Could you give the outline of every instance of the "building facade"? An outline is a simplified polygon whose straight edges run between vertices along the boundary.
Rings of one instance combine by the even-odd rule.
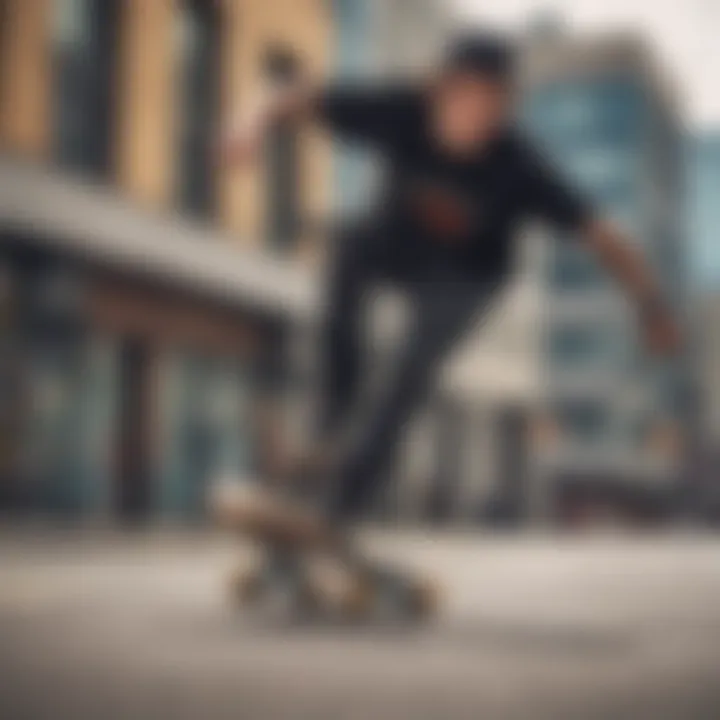
[[[692,477],[696,483],[693,508],[704,517],[710,517],[716,524],[720,518],[720,384],[718,369],[720,365],[720,338],[717,333],[720,326],[720,303],[718,299],[718,283],[720,279],[720,257],[717,246],[718,234],[718,198],[720,191],[720,136],[715,130],[688,139],[688,161],[689,191],[688,227],[692,250],[693,328],[692,339],[697,381],[699,442]]]
[[[720,285],[720,252],[717,247],[720,236],[720,211],[716,200],[720,195],[720,131],[715,130],[692,136],[687,141],[687,164],[689,191],[688,204],[688,230],[692,248],[692,279],[694,288],[698,293],[711,292]]]
[[[74,516],[200,518],[207,481],[219,473],[243,474],[259,469],[278,422],[264,412],[277,385],[277,362],[289,328],[311,321],[314,285],[309,267],[323,246],[316,229],[330,202],[331,148],[314,132],[283,128],[270,140],[259,174],[234,175],[213,161],[211,150],[222,118],[234,107],[250,106],[262,89],[296,74],[323,74],[327,68],[333,20],[324,0],[45,0],[3,0],[0,28],[0,299],[2,306],[2,447],[0,461],[0,503],[4,509]]]
[[[74,173],[109,184],[137,204],[164,211],[175,211],[234,234],[235,242],[248,248],[272,235],[271,218],[296,209],[296,237],[276,242],[302,254],[313,240],[302,236],[316,218],[323,218],[328,200],[331,151],[313,132],[273,144],[258,177],[239,177],[213,162],[211,148],[221,123],[236,109],[251,106],[270,83],[280,81],[284,74],[324,75],[327,70],[333,30],[330,6],[323,0],[274,0],[273,4],[252,0],[30,0],[5,0],[1,50],[3,78],[0,87],[2,146],[15,153],[45,161]]]
[[[684,397],[688,369],[683,358],[659,364],[646,357],[638,340],[635,320],[610,278],[570,237],[537,237],[549,249],[540,270],[545,283],[544,332],[545,441],[536,457],[550,497],[572,498],[574,505],[651,507],[672,495],[680,473],[685,443]],[[595,203],[633,237],[658,274],[680,318],[685,315],[687,292],[683,229],[683,170],[681,124],[677,102],[640,41],[632,37],[612,36],[591,40],[577,40],[555,35],[529,40],[523,119],[546,150]]]
[[[691,478],[693,482],[691,498],[693,511],[699,517],[711,520],[716,524],[720,523],[720,298],[717,292],[706,292],[698,297],[696,307],[696,335],[695,351],[697,356],[696,367],[699,396],[699,441]]]

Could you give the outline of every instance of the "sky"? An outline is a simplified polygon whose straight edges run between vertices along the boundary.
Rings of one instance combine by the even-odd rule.
[[[660,64],[671,74],[684,102],[688,126],[702,130],[720,130],[720,0],[453,0],[460,18],[510,29],[520,29],[534,17],[550,14],[560,16],[570,29],[581,32],[631,28],[641,30],[655,48]]]

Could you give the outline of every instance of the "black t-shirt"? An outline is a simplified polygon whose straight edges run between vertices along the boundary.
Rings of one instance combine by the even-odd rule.
[[[513,237],[519,225],[529,219],[545,220],[566,231],[577,230],[588,220],[590,211],[583,199],[565,183],[515,127],[508,127],[474,157],[460,160],[443,153],[431,136],[427,119],[426,94],[413,87],[389,87],[377,89],[338,86],[326,89],[319,99],[317,113],[333,132],[345,139],[367,143],[377,150],[387,163],[387,175],[376,216],[392,250],[410,270],[421,274],[448,267],[462,275],[492,282],[502,279],[508,273]]]

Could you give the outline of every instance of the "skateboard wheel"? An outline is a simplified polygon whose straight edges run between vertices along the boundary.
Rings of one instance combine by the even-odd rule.
[[[368,616],[374,607],[374,603],[376,590],[371,583],[365,578],[356,578],[350,583],[349,587],[343,595],[340,604],[340,612],[343,617],[353,619],[357,619]]]
[[[229,591],[232,600],[239,605],[246,605],[257,601],[261,599],[267,589],[267,580],[261,568],[254,567],[237,570],[231,575],[229,583]]]
[[[323,598],[318,588],[311,581],[302,567],[280,568],[261,565],[254,573],[246,573],[240,580],[236,596],[240,604],[249,605],[267,611],[270,617],[282,618],[287,622],[302,622],[318,617],[323,607]]]
[[[314,587],[308,582],[303,582],[294,588],[294,615],[299,618],[306,619],[317,616],[321,610],[322,604],[320,595]]]
[[[440,597],[439,588],[436,583],[428,580],[423,580],[415,582],[408,594],[408,608],[409,614],[418,619],[428,617],[436,613],[440,603]]]
[[[376,592],[376,604],[381,615],[398,620],[422,620],[434,614],[438,606],[438,594],[437,587],[429,581],[412,578],[406,578],[389,575],[379,580]]]
[[[263,597],[262,606],[268,613],[270,617],[289,623],[304,622],[317,617],[321,609],[321,600],[317,592],[307,583],[301,580],[286,578],[284,582],[280,582],[270,587]]]

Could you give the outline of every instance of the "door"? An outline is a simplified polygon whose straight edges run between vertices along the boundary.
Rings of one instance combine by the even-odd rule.
[[[118,428],[116,490],[116,511],[120,518],[133,521],[145,518],[150,513],[152,501],[150,464],[152,391],[149,350],[141,341],[125,340],[120,351],[120,388]]]

